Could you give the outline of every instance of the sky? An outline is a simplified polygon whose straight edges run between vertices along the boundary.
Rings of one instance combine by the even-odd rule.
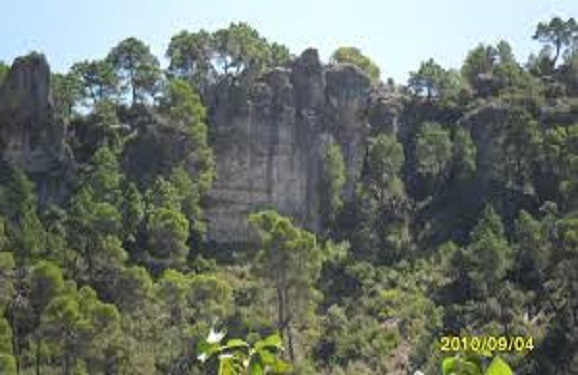
[[[524,63],[530,53],[539,51],[541,45],[531,38],[538,22],[548,20],[554,16],[578,18],[578,0],[332,0],[294,0],[286,1],[264,0],[0,0],[3,15],[0,24],[0,60],[10,63],[14,58],[34,50],[44,52],[54,71],[65,72],[73,63],[86,59],[103,59],[111,48],[125,38],[133,36],[145,41],[166,66],[164,55],[171,36],[183,30],[195,31],[203,28],[209,31],[228,26],[232,22],[246,21],[269,40],[287,45],[293,53],[298,54],[308,47],[317,47],[323,60],[327,60],[333,51],[340,46],[357,46],[380,66],[383,80],[391,76],[397,82],[406,82],[409,72],[418,69],[420,62],[431,57],[445,67],[459,68],[468,52],[481,42],[494,44],[503,39],[510,42],[518,59]]]

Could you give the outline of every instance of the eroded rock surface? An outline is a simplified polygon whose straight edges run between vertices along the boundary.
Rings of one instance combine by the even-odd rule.
[[[44,55],[33,53],[27,56],[16,59],[0,87],[0,157],[10,166],[19,168],[28,173],[37,184],[40,201],[45,202],[52,199],[56,199],[64,194],[61,184],[62,180],[63,167],[67,164],[67,155],[65,145],[65,125],[56,121],[50,89],[50,69]]]
[[[345,159],[347,178],[344,194],[350,195],[361,172],[365,150],[365,141],[369,128],[369,105],[382,105],[381,111],[393,117],[394,112],[386,110],[386,104],[378,99],[370,100],[372,89],[370,79],[357,67],[343,64],[323,66],[315,49],[308,49],[287,68],[276,68],[264,75],[249,88],[246,98],[236,110],[231,111],[228,101],[218,99],[213,111],[214,146],[217,168],[217,179],[211,192],[207,211],[209,238],[221,242],[243,242],[248,236],[247,217],[250,213],[263,208],[273,208],[296,219],[296,222],[313,230],[319,227],[319,185],[321,165],[326,146],[332,139],[340,145]],[[384,118],[377,113],[380,118],[373,121],[390,121],[389,128],[395,129],[395,119]],[[227,117],[232,111],[235,115]]]

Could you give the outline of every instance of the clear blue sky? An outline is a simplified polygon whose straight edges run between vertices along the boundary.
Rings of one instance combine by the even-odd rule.
[[[503,38],[511,43],[519,60],[525,61],[529,53],[539,51],[540,45],[531,39],[536,23],[557,15],[564,17],[578,17],[578,0],[377,0],[373,1],[359,0],[292,0],[288,1],[262,0],[3,0],[1,25],[0,60],[10,62],[17,56],[36,49],[46,54],[54,70],[64,71],[73,63],[82,59],[101,58],[119,41],[132,35],[148,43],[159,57],[163,56],[171,36],[182,30],[214,29],[226,26],[233,21],[246,21],[256,28],[267,38],[288,45],[294,54],[310,46],[317,47],[325,60],[337,46],[354,45],[375,60],[382,69],[382,78],[392,77],[397,81],[406,82],[408,71],[416,69],[420,61],[432,57],[446,67],[459,67],[468,51],[480,42],[494,43]]]

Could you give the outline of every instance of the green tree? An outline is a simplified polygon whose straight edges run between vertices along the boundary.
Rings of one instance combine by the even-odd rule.
[[[40,256],[44,250],[46,237],[44,228],[37,212],[37,199],[34,185],[28,178],[25,173],[19,170],[10,171],[8,180],[5,185],[0,187],[0,213],[3,213],[6,220],[6,233],[10,249],[13,253],[18,265],[30,264]]]
[[[268,65],[272,67],[283,66],[287,64],[290,60],[291,56],[289,49],[284,45],[274,42],[270,44],[270,60]]]
[[[188,254],[188,247],[186,242],[189,235],[189,223],[185,216],[179,211],[165,208],[155,208],[148,214],[146,227],[148,235],[148,253],[147,261],[156,272],[169,268],[176,267],[183,265]]]
[[[506,125],[505,132],[502,144],[502,151],[501,155],[502,161],[501,168],[497,168],[505,179],[508,185],[513,186],[521,190],[528,190],[532,169],[537,164],[542,153],[541,150],[542,136],[539,123],[532,116],[532,115],[523,109],[517,108],[512,108],[508,115]]]
[[[322,249],[317,243],[314,235],[293,225],[290,219],[282,216],[273,211],[264,211],[250,215],[249,221],[258,232],[261,242],[261,248],[254,263],[258,274],[271,283],[271,287],[275,290],[275,302],[277,314],[277,328],[287,342],[290,359],[294,362],[296,358],[295,347],[295,329],[307,324],[310,313],[315,305],[318,293],[315,288],[315,284],[319,276],[324,259]]]
[[[50,357],[57,359],[61,366],[63,374],[71,375],[83,367],[89,368],[93,371],[104,371],[115,358],[107,357],[120,329],[120,317],[116,308],[112,305],[106,304],[99,301],[94,291],[89,287],[84,287],[79,290],[72,289],[54,298],[45,311],[42,322],[44,340],[51,350]]]
[[[578,124],[568,126],[561,126],[552,128],[547,130],[544,136],[544,155],[545,153],[544,167],[555,176],[558,188],[563,198],[562,203],[563,208],[569,212],[578,208],[578,183],[575,178],[578,168],[578,147],[576,147],[578,139]]]
[[[461,73],[464,78],[471,86],[475,90],[478,95],[485,97],[495,94],[497,91],[497,84],[493,77],[493,71],[498,61],[498,52],[495,47],[489,45],[479,44],[476,48],[469,52],[465,60],[461,69]]]
[[[363,176],[356,192],[355,210],[359,216],[356,222],[352,224],[353,230],[352,246],[355,250],[355,254],[365,260],[380,263],[385,262],[390,264],[399,260],[410,241],[409,231],[409,202],[406,195],[403,181],[400,177],[400,172],[405,160],[403,146],[391,135],[381,133],[377,137],[370,139],[366,156]]]
[[[398,177],[405,160],[403,151],[403,147],[393,136],[383,133],[369,141],[369,148],[366,162],[367,176],[367,186],[376,200],[378,202],[383,204],[393,197],[403,195],[402,181]]]
[[[73,77],[81,82],[83,89],[83,99],[89,99],[91,104],[93,105],[104,99],[110,100],[114,98],[118,91],[118,79],[112,66],[107,62],[103,60],[96,60],[90,61],[86,60],[75,64],[71,67],[71,73]]]
[[[38,328],[34,331],[35,353],[35,373],[40,375],[40,367],[42,362],[41,335],[40,323],[42,315],[47,308],[51,301],[64,291],[64,281],[61,268],[51,263],[43,261],[34,266],[31,272],[30,302],[32,306],[32,311],[34,322],[34,326]]]
[[[541,291],[545,279],[548,260],[551,253],[551,248],[547,233],[544,225],[534,218],[527,211],[522,211],[516,221],[515,234],[516,241],[514,269],[515,277],[516,281],[528,289],[533,290]]]
[[[340,47],[335,51],[334,51],[331,57],[331,61],[335,63],[349,63],[354,65],[358,67],[363,71],[374,81],[380,80],[380,70],[378,66],[368,57],[363,54],[358,48],[354,47]]]
[[[410,72],[410,77],[408,82],[408,86],[416,96],[425,96],[427,100],[444,98],[457,95],[460,85],[459,76],[453,72],[444,69],[431,58],[428,61],[422,62],[418,71],[416,72]]]
[[[122,234],[122,216],[115,206],[107,202],[98,201],[90,188],[84,188],[73,197],[71,205],[70,226],[70,245],[81,254],[84,264],[78,265],[87,272],[82,276],[87,277],[89,282],[98,288],[99,292],[109,292],[115,287],[114,283],[118,280],[119,267],[123,264],[127,257],[122,245],[120,238]]]
[[[564,49],[569,47],[578,37],[578,25],[574,18],[570,18],[564,22],[560,17],[553,17],[548,23],[544,22],[540,22],[537,26],[533,38],[554,48],[554,55],[551,59],[551,67],[555,67],[556,64]]]
[[[177,80],[169,82],[166,94],[164,100],[161,105],[161,111],[169,117],[171,125],[183,132],[186,137],[184,164],[183,165],[188,172],[196,176],[196,181],[198,185],[200,194],[205,194],[209,189],[214,178],[214,159],[212,151],[208,144],[208,129],[205,121],[206,111],[202,104],[199,96],[183,81]]]
[[[169,177],[170,182],[176,190],[180,200],[180,206],[184,214],[191,225],[191,229],[200,234],[204,233],[206,228],[203,219],[203,215],[201,205],[201,196],[198,185],[193,181],[189,173],[181,166],[174,168]]]
[[[458,277],[456,288],[464,288],[465,295],[470,299],[485,299],[489,296],[494,295],[510,267],[512,259],[512,255],[508,244],[504,236],[504,228],[499,216],[489,204],[484,210],[480,219],[470,235],[470,243],[466,248],[454,253],[451,263]]]
[[[111,148],[104,146],[97,150],[91,159],[90,164],[90,169],[85,177],[84,186],[90,187],[94,199],[98,202],[109,203],[115,206],[119,206],[122,201],[122,192],[121,185],[123,178],[119,163],[118,157]]]
[[[443,128],[440,124],[428,122],[422,125],[417,135],[416,151],[417,167],[418,173],[424,176],[430,183],[430,185],[437,186],[443,181],[452,157],[452,144],[449,132]]]
[[[242,74],[249,75],[257,73],[263,70],[267,65],[270,60],[270,55],[269,46],[266,39],[259,34],[257,30],[253,28],[247,23],[239,22],[241,23],[231,23],[227,28],[219,29],[213,35],[213,39],[215,55],[215,67],[217,71],[224,75],[225,78],[233,80]]]
[[[64,120],[69,120],[73,113],[75,106],[79,103],[82,98],[83,90],[82,82],[77,78],[79,77],[69,73],[67,74],[54,73],[51,78],[51,88],[56,112],[59,117]]]
[[[15,261],[13,256],[11,252],[5,251],[0,251],[0,256],[0,313],[4,313],[13,296],[15,292],[14,283],[14,271],[16,267]]]
[[[9,70],[9,66],[4,63],[4,62],[0,60],[0,85],[1,85]]]
[[[6,319],[0,317],[0,370],[3,374],[12,375],[16,375],[17,373],[16,361],[13,355],[12,345],[13,335],[12,329],[10,325]]]
[[[136,241],[136,237],[141,224],[143,222],[145,215],[145,205],[144,200],[140,192],[134,183],[130,182],[123,192],[124,196],[123,201],[122,211],[124,234],[124,238],[130,242]]]
[[[106,59],[114,68],[122,85],[122,89],[131,93],[131,99],[132,103],[142,102],[147,96],[153,96],[158,89],[161,75],[158,59],[152,54],[149,47],[143,42],[138,39],[131,37],[122,41],[113,48],[109,53]]]
[[[158,177],[151,188],[146,193],[146,202],[149,212],[157,208],[162,208],[171,210],[181,212],[182,208],[181,196],[179,190],[169,181],[162,177]]]
[[[320,184],[321,198],[322,196],[320,211],[324,221],[327,226],[334,222],[343,205],[342,190],[346,182],[346,177],[345,162],[339,145],[332,140],[327,145],[324,155],[322,165],[322,172]]]
[[[172,37],[166,55],[170,60],[169,70],[170,74],[177,78],[183,79],[190,83],[205,97],[212,86],[224,82],[232,86],[242,79],[251,80],[260,72],[269,67],[283,65],[289,60],[290,56],[288,49],[283,45],[276,43],[270,43],[247,23],[241,22],[237,23],[231,23],[228,27],[219,29],[212,33],[202,30],[192,33],[183,31]]]
[[[453,143],[453,157],[452,163],[457,175],[463,178],[468,176],[472,176],[476,169],[476,162],[477,150],[475,145],[473,142],[469,132],[461,128],[459,128],[455,131]]]
[[[173,77],[187,81],[202,94],[205,95],[210,85],[214,82],[216,73],[212,64],[213,52],[212,34],[204,30],[193,33],[183,31],[177,34],[172,37],[167,50],[166,55],[170,62],[168,70]]]

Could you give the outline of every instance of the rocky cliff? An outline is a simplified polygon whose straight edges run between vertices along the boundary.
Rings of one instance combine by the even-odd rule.
[[[50,200],[58,200],[64,195],[63,180],[68,161],[65,144],[65,126],[56,120],[50,89],[50,71],[48,63],[43,55],[33,53],[15,60],[0,88],[0,155],[2,160],[11,166],[21,168],[37,183],[41,203],[46,203]]]
[[[263,208],[273,208],[286,215],[292,216],[300,224],[314,230],[320,226],[319,191],[320,175],[326,146],[330,141],[339,144],[345,160],[347,180],[343,193],[346,197],[352,194],[361,170],[365,153],[365,141],[371,126],[395,132],[400,109],[399,102],[385,87],[373,87],[367,75],[353,65],[340,64],[328,66],[322,64],[316,50],[308,49],[288,66],[271,70],[249,84],[219,89],[210,104],[210,125],[216,161],[217,179],[207,201],[208,238],[220,242],[242,242],[247,240],[247,214]],[[24,169],[36,181],[42,202],[59,201],[66,192],[66,176],[70,176],[72,160],[68,155],[65,139],[66,126],[55,119],[50,90],[50,71],[46,61],[42,55],[33,54],[16,60],[0,90],[0,156],[7,164]],[[159,124],[151,120],[151,127]]]
[[[365,152],[365,139],[368,134],[370,120],[385,122],[393,131],[396,121],[395,109],[377,97],[369,79],[362,71],[351,65],[323,66],[315,49],[308,49],[288,67],[275,69],[264,75],[243,93],[231,109],[232,100],[217,100],[212,110],[213,147],[216,155],[217,179],[211,192],[207,214],[210,239],[226,242],[242,241],[248,234],[246,221],[248,214],[260,208],[274,208],[283,214],[291,216],[300,224],[314,230],[319,227],[319,195],[320,169],[327,143],[333,141],[340,144],[345,161],[347,178],[344,194],[350,195],[360,174]]]

